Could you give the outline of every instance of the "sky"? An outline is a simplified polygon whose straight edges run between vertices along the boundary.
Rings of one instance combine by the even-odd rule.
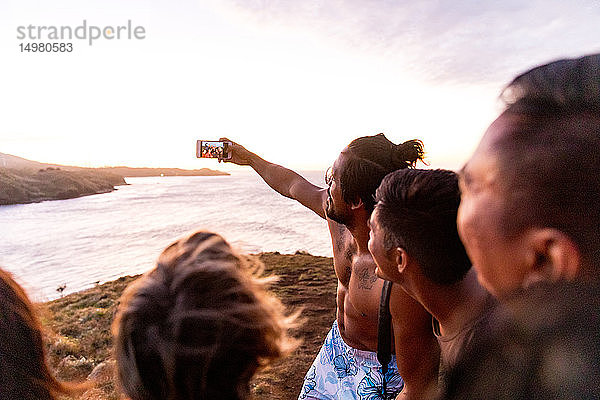
[[[467,1],[314,0],[146,0],[2,0],[0,8],[0,152],[44,162],[92,167],[116,165],[159,167],[234,169],[235,167],[195,157],[196,139],[213,140],[226,136],[268,160],[299,170],[323,170],[332,164],[340,150],[354,138],[383,132],[395,143],[415,138],[423,140],[430,167],[457,169],[467,160],[487,127],[503,108],[497,97],[503,87],[522,71],[558,58],[575,57],[600,51],[600,0]],[[21,53],[21,46],[41,40],[18,37],[18,26],[81,26],[85,20],[86,26],[113,27],[130,24],[144,29],[143,39],[93,40],[43,38],[46,43],[72,43],[72,53]]]

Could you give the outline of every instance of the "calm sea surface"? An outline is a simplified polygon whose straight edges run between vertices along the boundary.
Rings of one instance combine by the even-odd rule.
[[[331,256],[331,244],[326,222],[299,204],[278,194],[268,187],[256,173],[237,172],[230,176],[216,177],[177,177],[125,178],[130,185],[118,187],[116,192],[73,199],[0,207],[0,266],[12,272],[34,300],[42,301],[58,297],[57,286],[66,285],[65,293],[77,291],[125,275],[141,273],[151,268],[162,249],[181,236],[198,229],[207,229],[221,234],[233,245],[244,252],[278,251],[289,254],[301,249],[315,255]],[[323,187],[323,172],[310,171],[301,174],[312,182]]]

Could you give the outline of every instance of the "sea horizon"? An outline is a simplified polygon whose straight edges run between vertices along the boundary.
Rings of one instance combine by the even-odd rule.
[[[151,269],[160,252],[173,241],[193,231],[203,229],[219,233],[235,248],[247,254],[275,251],[285,254],[301,251],[320,256],[331,256],[331,244],[326,221],[295,201],[281,196],[266,185],[259,176],[251,171],[235,171],[228,176],[126,178],[127,185],[118,187],[114,192],[71,199],[0,207],[0,223],[4,229],[4,239],[0,245],[0,266],[12,273],[35,301],[45,301],[127,275],[135,275]],[[298,171],[312,183],[323,186],[323,171]],[[56,291],[64,285],[64,292]]]

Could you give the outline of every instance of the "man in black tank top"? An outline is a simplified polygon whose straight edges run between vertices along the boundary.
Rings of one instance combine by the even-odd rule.
[[[370,220],[371,232],[369,247],[378,266],[377,272],[380,277],[394,282],[421,304],[433,317],[432,326],[440,347],[442,381],[445,371],[456,363],[476,332],[485,322],[485,313],[495,302],[481,286],[457,234],[456,217],[460,199],[457,174],[444,170],[406,170],[393,172],[385,177],[377,191],[377,203]]]

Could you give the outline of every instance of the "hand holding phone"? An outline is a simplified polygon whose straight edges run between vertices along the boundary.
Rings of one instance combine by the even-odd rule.
[[[247,165],[251,165],[252,160],[258,157],[257,155],[249,151],[241,145],[232,140],[222,136],[219,140],[229,142],[229,149],[232,155],[229,159],[222,161],[232,163],[243,166]]]
[[[217,141],[197,140],[197,158],[212,158],[222,160],[227,160],[231,159],[232,155],[230,145],[231,147],[231,141]]]

